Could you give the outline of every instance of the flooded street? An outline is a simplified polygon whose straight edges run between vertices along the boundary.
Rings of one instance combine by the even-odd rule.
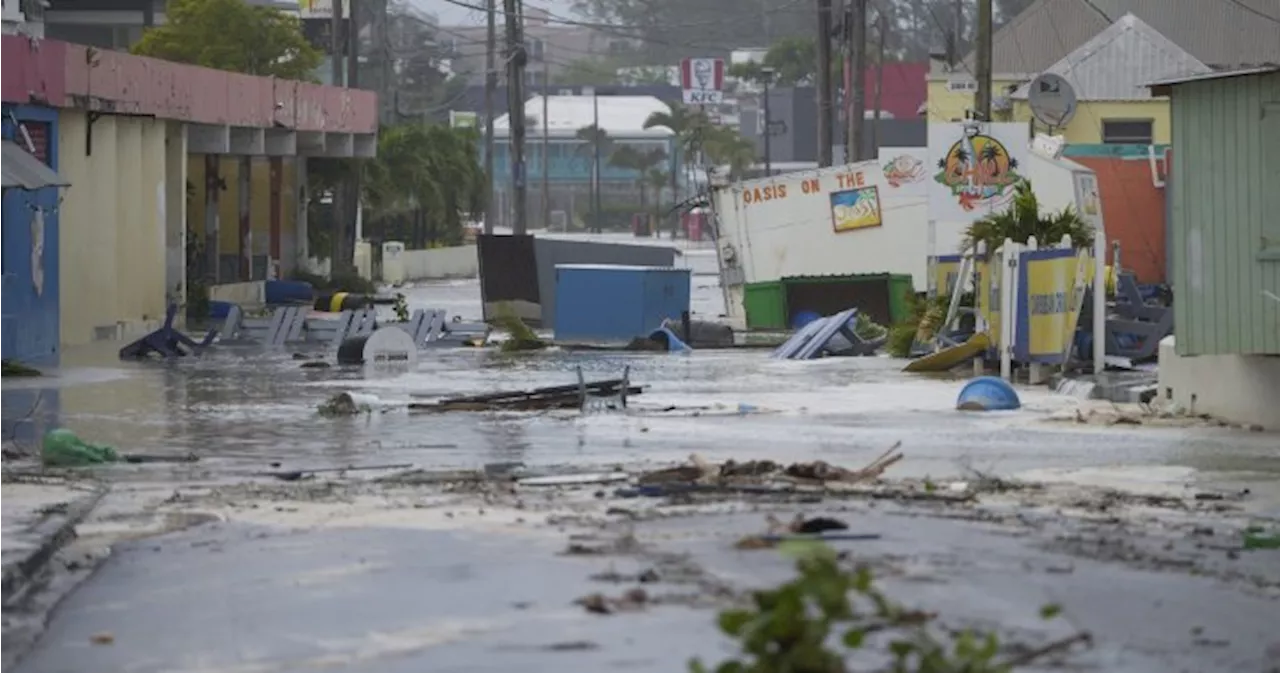
[[[5,417],[24,417],[38,400],[37,412],[17,430],[29,438],[37,422],[71,428],[89,441],[110,444],[130,453],[200,457],[195,471],[234,474],[261,471],[270,462],[309,467],[408,462],[424,468],[474,468],[490,462],[521,461],[529,465],[604,465],[678,461],[695,452],[713,460],[765,458],[859,463],[900,440],[909,458],[894,469],[900,476],[954,476],[962,464],[997,473],[1115,467],[1117,479],[1228,484],[1268,492],[1280,478],[1280,461],[1271,435],[1219,428],[1098,427],[1045,421],[1080,406],[1082,401],[1038,387],[1021,389],[1024,409],[1008,413],[968,414],[953,409],[961,382],[901,373],[902,361],[880,357],[796,362],[771,360],[767,350],[700,351],[685,355],[552,351],[515,356],[469,348],[424,351],[414,372],[370,376],[359,369],[302,370],[289,350],[216,348],[203,358],[174,362],[120,363],[107,348],[68,354],[62,371],[49,378],[5,385]],[[646,392],[633,399],[633,415],[562,416],[553,414],[409,413],[401,405],[416,399],[575,383],[579,367],[588,380],[620,377],[625,367]],[[480,317],[478,282],[450,281],[404,289],[411,307],[443,308],[467,320]],[[372,393],[392,408],[383,413],[347,418],[320,418],[315,411],[324,400],[342,390]],[[710,304],[718,292],[713,278],[694,277],[702,303]]]
[[[1173,427],[1075,422],[1108,408],[1036,387],[1021,387],[1022,410],[978,415],[953,409],[962,380],[904,375],[903,361],[882,357],[775,362],[767,349],[700,350],[687,354],[548,351],[514,356],[476,347],[424,351],[412,372],[378,373],[357,368],[303,369],[290,350],[216,348],[205,357],[176,362],[120,363],[113,347],[66,353],[61,371],[4,387],[6,430],[29,446],[44,428],[61,427],[125,453],[198,460],[94,467],[91,476],[112,488],[58,561],[68,568],[98,568],[52,615],[46,632],[14,670],[30,673],[88,670],[170,673],[272,673],[278,671],[676,671],[693,655],[716,661],[730,650],[715,630],[714,611],[789,576],[790,562],[771,551],[737,551],[734,540],[761,530],[764,515],[832,514],[876,540],[832,544],[873,566],[899,600],[936,608],[950,621],[998,626],[1007,641],[1042,643],[1083,628],[1094,632],[1096,647],[1070,659],[1081,671],[1264,670],[1280,645],[1266,626],[1280,599],[1277,551],[1238,552],[1236,540],[1249,522],[1280,520],[1280,460],[1274,435],[1202,423]],[[905,457],[884,476],[922,498],[830,492],[781,499],[729,494],[638,498],[606,485],[536,487],[508,481],[378,481],[400,469],[324,474],[285,484],[263,472],[403,464],[425,475],[519,463],[532,472],[649,470],[689,459],[867,464],[897,442]],[[410,413],[405,404],[444,396],[576,383],[579,368],[588,380],[620,377],[628,366],[632,382],[646,387],[625,413]],[[447,281],[402,288],[411,308],[439,308],[468,320],[481,316],[478,281]],[[648,607],[633,614],[600,616],[572,603],[585,593],[624,591],[630,584],[598,578],[647,571],[653,576]],[[712,253],[693,251],[682,258],[694,268],[695,312],[714,317],[721,309]],[[343,390],[375,395],[383,407],[374,413],[334,418],[317,414],[319,404]],[[1069,623],[1043,626],[1034,613],[1044,603],[1063,603]],[[1027,490],[975,485],[994,475],[1011,482],[1045,484]],[[975,495],[952,500],[928,498],[936,484]],[[606,544],[603,552],[562,553],[587,544]]]

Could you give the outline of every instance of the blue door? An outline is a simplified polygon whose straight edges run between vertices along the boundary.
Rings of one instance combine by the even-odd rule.
[[[4,189],[0,248],[2,252],[3,294],[0,353],[3,357],[35,365],[56,365],[59,352],[60,334],[59,241],[58,211],[60,196],[59,187],[48,187],[32,191],[16,188]],[[58,110],[37,106],[5,106],[3,110],[3,137],[25,148],[34,148],[34,156],[57,171],[58,137]]]

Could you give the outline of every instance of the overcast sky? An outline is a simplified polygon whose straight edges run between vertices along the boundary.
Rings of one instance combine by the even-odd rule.
[[[441,25],[465,25],[469,24],[480,25],[484,24],[484,12],[473,10],[450,3],[445,0],[407,0],[412,4],[420,8],[433,13],[438,17]],[[572,16],[572,0],[541,0],[535,3],[526,3],[526,7],[535,6],[547,8],[553,15],[563,17]],[[461,0],[467,4],[483,5],[485,0]]]

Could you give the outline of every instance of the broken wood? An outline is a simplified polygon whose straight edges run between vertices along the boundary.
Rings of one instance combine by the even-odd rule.
[[[617,396],[625,384],[625,378],[585,383],[585,387],[577,384],[552,386],[520,391],[504,391],[485,394],[444,398],[434,402],[417,402],[408,404],[410,411],[478,411],[499,410],[522,411],[564,409],[573,409],[581,407],[584,388],[587,395],[596,397]],[[638,395],[643,392],[643,386],[627,386],[626,396]]]

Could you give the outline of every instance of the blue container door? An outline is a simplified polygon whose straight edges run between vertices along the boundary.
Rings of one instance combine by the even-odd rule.
[[[665,319],[670,319],[677,322],[681,319],[682,313],[689,310],[690,302],[690,273],[684,270],[663,270],[645,272],[643,313],[646,324],[645,329],[650,331],[659,327]]]
[[[59,276],[58,189],[53,186],[35,191],[8,189],[3,196],[3,316],[0,349],[4,358],[17,360],[31,364],[56,364],[59,350]]]

